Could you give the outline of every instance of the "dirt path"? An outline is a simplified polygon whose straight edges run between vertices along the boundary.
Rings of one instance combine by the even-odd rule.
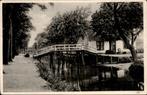
[[[4,92],[11,92],[9,91],[18,92],[42,92],[51,91],[46,88],[45,89],[46,83],[46,81],[45,81],[39,77],[39,73],[37,72],[37,68],[34,63],[32,58],[26,58],[22,55],[17,55],[19,56],[16,56],[13,62],[9,65],[4,65],[4,70],[6,74],[4,74],[3,81],[4,84],[3,85],[4,87],[3,88]]]

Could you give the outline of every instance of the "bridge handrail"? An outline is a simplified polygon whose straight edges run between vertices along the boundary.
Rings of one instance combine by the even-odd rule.
[[[87,45],[81,44],[55,44],[57,45],[48,46],[40,49],[36,51],[35,55],[34,53],[35,56],[40,55],[53,51],[66,51],[79,50],[86,50],[92,52],[96,52],[96,49],[91,47]]]

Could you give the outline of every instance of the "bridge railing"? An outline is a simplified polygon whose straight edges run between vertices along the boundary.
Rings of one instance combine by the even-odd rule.
[[[79,44],[58,44],[56,45],[48,46],[44,48],[42,48],[36,51],[34,55],[34,56],[38,56],[43,54],[48,53],[52,51],[73,51],[82,50],[86,50],[92,52],[96,52],[96,49],[91,47],[87,45]]]
[[[80,44],[63,44],[65,45],[59,44],[60,45],[55,45],[54,49],[55,47],[55,51],[71,51],[80,50],[84,50],[84,45]]]

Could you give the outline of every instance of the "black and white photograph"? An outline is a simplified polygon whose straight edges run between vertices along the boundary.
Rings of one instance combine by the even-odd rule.
[[[144,5],[145,1],[139,1],[123,2],[100,2],[96,1],[92,2],[79,2],[69,1],[59,2],[23,2],[2,2],[2,50],[2,93],[17,92],[43,92],[47,93],[54,92],[88,92],[115,91],[136,91],[141,92],[145,91],[144,56],[144,14],[145,10]]]

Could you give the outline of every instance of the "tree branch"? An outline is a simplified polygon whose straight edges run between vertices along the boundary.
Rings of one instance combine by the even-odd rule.
[[[116,9],[117,9],[117,11],[124,8],[125,7],[125,3],[118,3],[118,5]]]
[[[142,30],[143,29],[139,29],[135,35],[134,33],[134,39],[133,40],[135,41],[137,37],[140,33]]]

